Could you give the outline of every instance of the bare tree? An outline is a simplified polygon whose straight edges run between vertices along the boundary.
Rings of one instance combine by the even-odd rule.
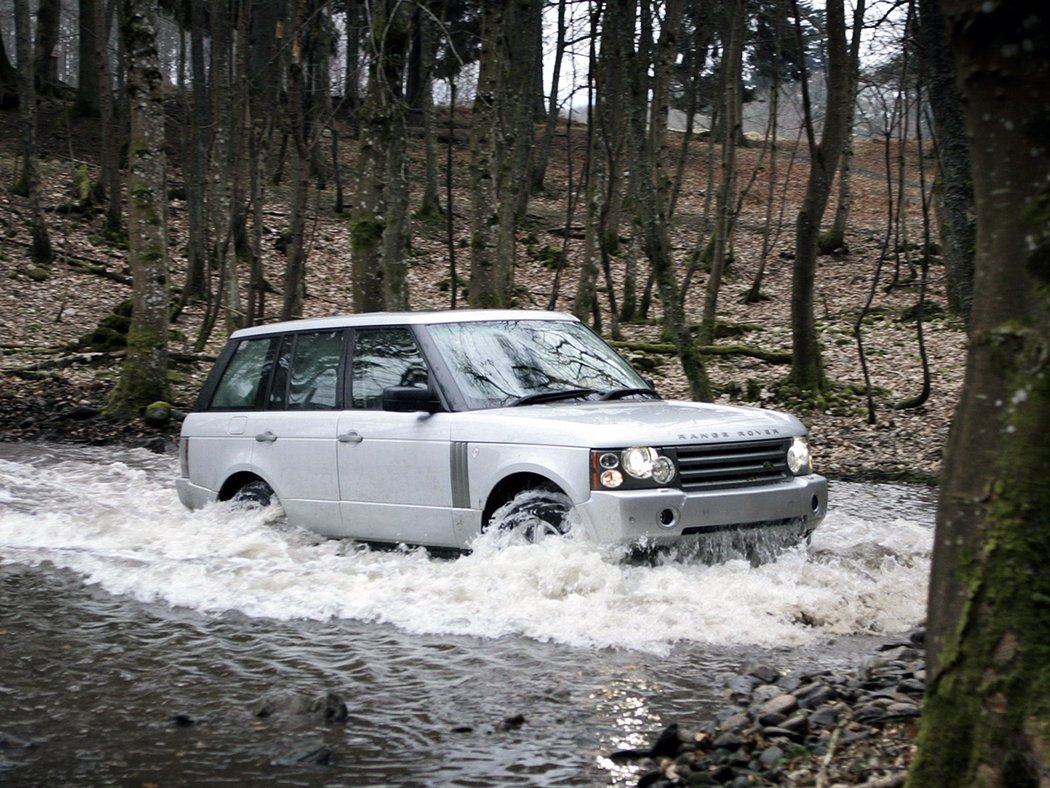
[[[815,396],[820,396],[826,384],[816,327],[814,298],[818,243],[821,222],[829,197],[833,178],[848,129],[850,86],[843,0],[829,0],[826,7],[827,47],[827,105],[822,133],[818,143],[814,126],[814,116],[805,75],[802,80],[806,132],[810,158],[810,170],[805,194],[796,224],[796,257],[793,272],[791,313],[792,327],[792,368],[789,378],[791,383]],[[801,16],[797,0],[791,0],[796,20],[796,36],[801,50]]]

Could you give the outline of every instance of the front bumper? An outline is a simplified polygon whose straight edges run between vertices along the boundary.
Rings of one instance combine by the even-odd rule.
[[[594,491],[588,500],[575,507],[591,537],[600,542],[618,542],[638,544],[671,544],[691,535],[741,527],[761,529],[792,523],[803,533],[811,532],[823,519],[827,510],[827,483],[823,476],[811,474],[764,486],[687,493],[681,490],[668,488],[628,491]]]

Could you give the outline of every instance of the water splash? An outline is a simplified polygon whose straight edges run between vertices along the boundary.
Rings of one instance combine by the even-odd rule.
[[[455,559],[435,558],[422,549],[372,550],[352,542],[326,540],[283,523],[278,509],[235,511],[220,503],[192,513],[181,507],[173,490],[174,460],[140,451],[0,446],[0,563],[50,563],[71,570],[110,593],[216,615],[233,611],[252,617],[313,620],[342,619],[390,623],[408,632],[498,638],[512,634],[575,646],[632,649],[663,654],[679,643],[764,646],[805,645],[831,635],[897,633],[923,618],[932,534],[932,506],[904,487],[892,488],[902,502],[893,518],[876,508],[888,491],[858,484],[844,489],[853,509],[841,513],[834,507],[808,547],[795,547],[759,567],[742,558],[711,565],[671,554],[655,562],[625,562],[622,551],[574,539],[546,539],[537,544],[510,544],[496,536],[480,538],[471,554]],[[857,500],[872,500],[871,517]]]

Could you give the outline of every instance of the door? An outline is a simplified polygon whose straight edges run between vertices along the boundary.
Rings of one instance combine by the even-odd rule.
[[[286,334],[277,353],[266,407],[251,415],[248,431],[253,446],[252,462],[259,474],[270,481],[291,523],[328,535],[338,535],[341,531],[339,478],[336,465],[337,432],[340,400],[338,383],[343,362],[345,331],[339,330]]]
[[[337,449],[344,533],[352,537],[375,541],[442,546],[456,545],[452,525],[452,497],[450,477],[450,414],[417,412],[405,413],[382,411],[382,392],[387,386],[430,386],[430,372],[408,327],[381,327],[355,330],[349,373],[349,406],[339,416]]]

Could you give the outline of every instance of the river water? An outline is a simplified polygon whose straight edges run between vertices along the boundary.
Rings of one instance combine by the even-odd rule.
[[[0,443],[0,785],[22,785],[630,785],[638,778],[635,766],[611,762],[608,753],[649,743],[669,722],[700,724],[725,704],[724,680],[756,661],[786,672],[852,667],[881,641],[912,628],[924,615],[935,500],[927,489],[893,485],[832,484],[830,513],[810,544],[756,568],[739,558],[712,566],[685,556],[640,563],[587,543],[553,540],[525,547],[480,543],[475,553],[453,559],[419,551],[375,551],[347,542],[325,541],[288,526],[273,512],[235,512],[221,505],[190,513],[174,495],[175,459],[138,450]]]

